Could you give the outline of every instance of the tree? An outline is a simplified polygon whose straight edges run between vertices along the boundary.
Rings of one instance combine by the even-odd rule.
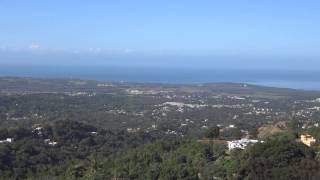
[[[205,135],[206,138],[218,138],[220,135],[220,128],[217,126],[213,126],[215,127],[212,127],[206,130]]]

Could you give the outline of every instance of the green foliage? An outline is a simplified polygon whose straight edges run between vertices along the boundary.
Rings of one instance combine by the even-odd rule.
[[[213,126],[215,127],[208,128],[205,132],[205,137],[208,138],[218,138],[220,134],[220,128],[217,126]]]
[[[32,132],[32,129],[18,128],[1,131],[2,136],[15,138],[13,143],[4,143],[0,144],[0,171],[1,177],[23,179],[31,177],[39,177],[43,175],[52,177],[65,176],[75,179],[79,179],[79,177],[87,177],[94,173],[97,167],[93,165],[94,161],[88,158],[92,156],[107,157],[111,154],[125,149],[132,148],[151,142],[155,139],[152,135],[143,133],[129,134],[124,131],[110,131],[96,128],[87,124],[71,121],[59,121],[51,125],[44,125],[40,135],[38,132]],[[45,138],[59,142],[54,146],[50,145],[45,142]],[[93,131],[98,133],[92,134]]]
[[[237,156],[232,156],[232,160],[236,163],[232,172],[233,173],[228,175],[236,174],[236,177],[240,179],[310,179],[320,177],[320,166],[319,162],[314,159],[316,153],[304,145],[291,140],[285,139],[278,139],[274,138],[263,143],[257,144],[249,148],[239,155]]]
[[[161,141],[151,145],[127,151],[114,156],[107,160],[103,165],[100,171],[104,172],[106,176],[119,178],[140,179],[199,179],[199,173],[204,169],[205,165],[212,161],[213,152],[212,148],[208,145],[201,144],[193,141]]]
[[[225,145],[216,143],[210,144],[205,144],[186,139],[166,139],[153,142],[155,138],[150,134],[137,133],[129,134],[123,131],[110,131],[97,128],[86,124],[70,121],[59,121],[51,125],[44,125],[41,135],[31,132],[31,129],[19,128],[1,131],[2,136],[11,135],[17,139],[12,143],[0,144],[0,179],[71,179],[115,179],[119,178],[130,179],[203,179],[316,179],[320,177],[320,166],[316,150],[308,147],[295,141],[296,133],[290,132],[279,134],[270,138],[263,143],[259,143],[249,147],[245,150],[234,150],[227,153]],[[50,146],[44,143],[45,138],[51,138],[59,142],[57,146]],[[91,134],[92,130],[98,133]]]
[[[242,135],[241,130],[238,128],[229,128],[231,129],[227,129],[221,133],[221,136],[225,139],[232,140],[237,139],[241,139]]]
[[[320,127],[314,127],[309,129],[308,130],[309,135],[310,134],[318,140],[320,140]]]
[[[269,137],[270,140],[285,141],[283,142],[291,141],[295,141],[298,137],[298,132],[294,131],[287,131],[285,132],[279,133],[274,135],[274,136]]]

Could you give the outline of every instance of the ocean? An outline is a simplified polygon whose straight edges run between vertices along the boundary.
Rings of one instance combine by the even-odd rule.
[[[194,68],[165,67],[160,68],[154,67],[126,67],[104,66],[78,66],[30,65],[0,65],[0,76],[36,77],[41,78],[66,78],[92,80],[107,81],[143,82],[146,83],[163,83],[186,84],[204,83],[225,82],[247,83],[267,86],[289,88],[309,90],[320,90],[320,71],[286,70],[265,70],[231,69],[224,69],[204,68],[200,69]]]

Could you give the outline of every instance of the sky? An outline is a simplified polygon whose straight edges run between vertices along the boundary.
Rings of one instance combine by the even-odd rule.
[[[318,70],[320,63],[320,10],[320,1],[316,0],[209,0],[163,0],[159,1],[141,0],[56,0],[52,1],[34,0],[0,0],[0,64],[57,64],[147,66],[227,67],[240,68],[298,68]]]

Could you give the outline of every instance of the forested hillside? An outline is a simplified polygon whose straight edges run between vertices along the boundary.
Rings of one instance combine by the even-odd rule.
[[[226,145],[217,143],[204,143],[198,142],[194,139],[179,139],[155,133],[129,133],[122,131],[117,132],[101,129],[81,123],[69,121],[60,121],[50,125],[39,125],[33,129],[17,128],[0,131],[0,138],[10,137],[15,140],[11,143],[0,143],[0,167],[1,179],[105,179],[195,179],[316,179],[320,177],[320,157],[317,148],[310,148],[296,141],[296,135],[292,132],[283,133],[270,137],[263,143],[256,144],[244,150],[237,149],[228,151]]]

